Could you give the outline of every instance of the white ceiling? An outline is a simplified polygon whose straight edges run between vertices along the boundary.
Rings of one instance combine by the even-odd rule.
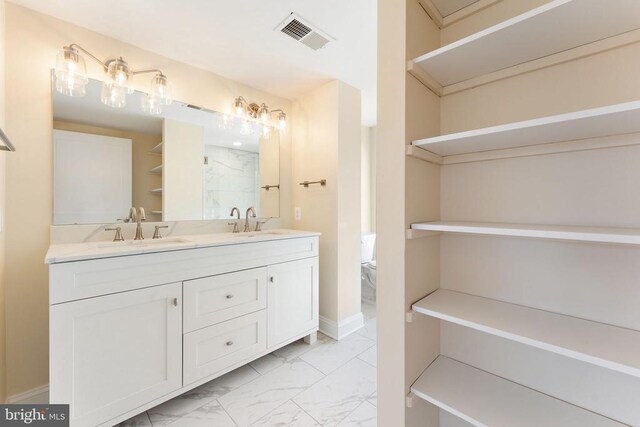
[[[431,0],[438,10],[443,17],[445,17],[472,4],[477,2],[479,0]]]
[[[376,60],[377,18],[376,0],[280,0],[276,1],[254,0],[129,0],[125,1],[85,0],[12,0],[13,2],[185,63],[208,70],[226,77],[293,100],[325,82],[336,78],[362,90],[363,124],[372,127],[376,122]],[[274,30],[293,11],[335,39],[322,50],[315,51]]]

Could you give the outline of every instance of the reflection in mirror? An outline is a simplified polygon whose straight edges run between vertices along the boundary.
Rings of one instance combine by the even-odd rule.
[[[149,221],[170,221],[228,219],[232,208],[237,206],[243,213],[251,206],[255,207],[257,216],[262,218],[279,217],[279,133],[277,129],[255,122],[237,120],[226,115],[178,102],[163,107],[160,114],[152,115],[142,109],[144,94],[138,91],[127,97],[127,105],[123,108],[108,107],[100,102],[101,82],[90,80],[84,97],[64,96],[53,89],[54,196],[54,225],[127,222],[130,207],[144,207]]]

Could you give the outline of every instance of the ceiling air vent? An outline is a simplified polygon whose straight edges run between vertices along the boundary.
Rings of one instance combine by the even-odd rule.
[[[318,50],[326,46],[333,38],[325,33],[315,28],[308,22],[293,13],[292,13],[275,29],[289,36],[295,40],[315,50]]]

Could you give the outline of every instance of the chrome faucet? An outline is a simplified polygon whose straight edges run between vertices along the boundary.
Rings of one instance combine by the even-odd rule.
[[[239,226],[238,224],[240,220],[240,212],[238,208],[236,207],[234,207],[231,211],[230,216],[233,217],[235,211],[236,214],[237,212],[237,221],[233,222],[229,222],[228,225],[234,225],[232,233],[239,233]]]
[[[130,210],[129,218],[137,223],[136,232],[134,240],[144,240],[142,228],[142,221],[146,221],[146,217],[145,213],[144,208],[140,207],[136,209],[133,206]]]
[[[245,223],[244,232],[249,232],[251,231],[249,221],[249,215],[250,211],[252,213],[252,217],[255,218],[256,216],[255,210],[254,207],[249,207],[246,212],[246,218]]]

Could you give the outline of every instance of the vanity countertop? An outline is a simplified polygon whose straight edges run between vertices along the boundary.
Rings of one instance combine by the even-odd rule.
[[[235,233],[223,233],[171,236],[160,239],[149,239],[138,241],[129,240],[122,242],[102,241],[60,244],[54,244],[50,246],[45,258],[45,263],[50,264],[133,255],[191,249],[277,240],[315,236],[319,236],[322,233],[285,229],[267,230],[259,232]]]

